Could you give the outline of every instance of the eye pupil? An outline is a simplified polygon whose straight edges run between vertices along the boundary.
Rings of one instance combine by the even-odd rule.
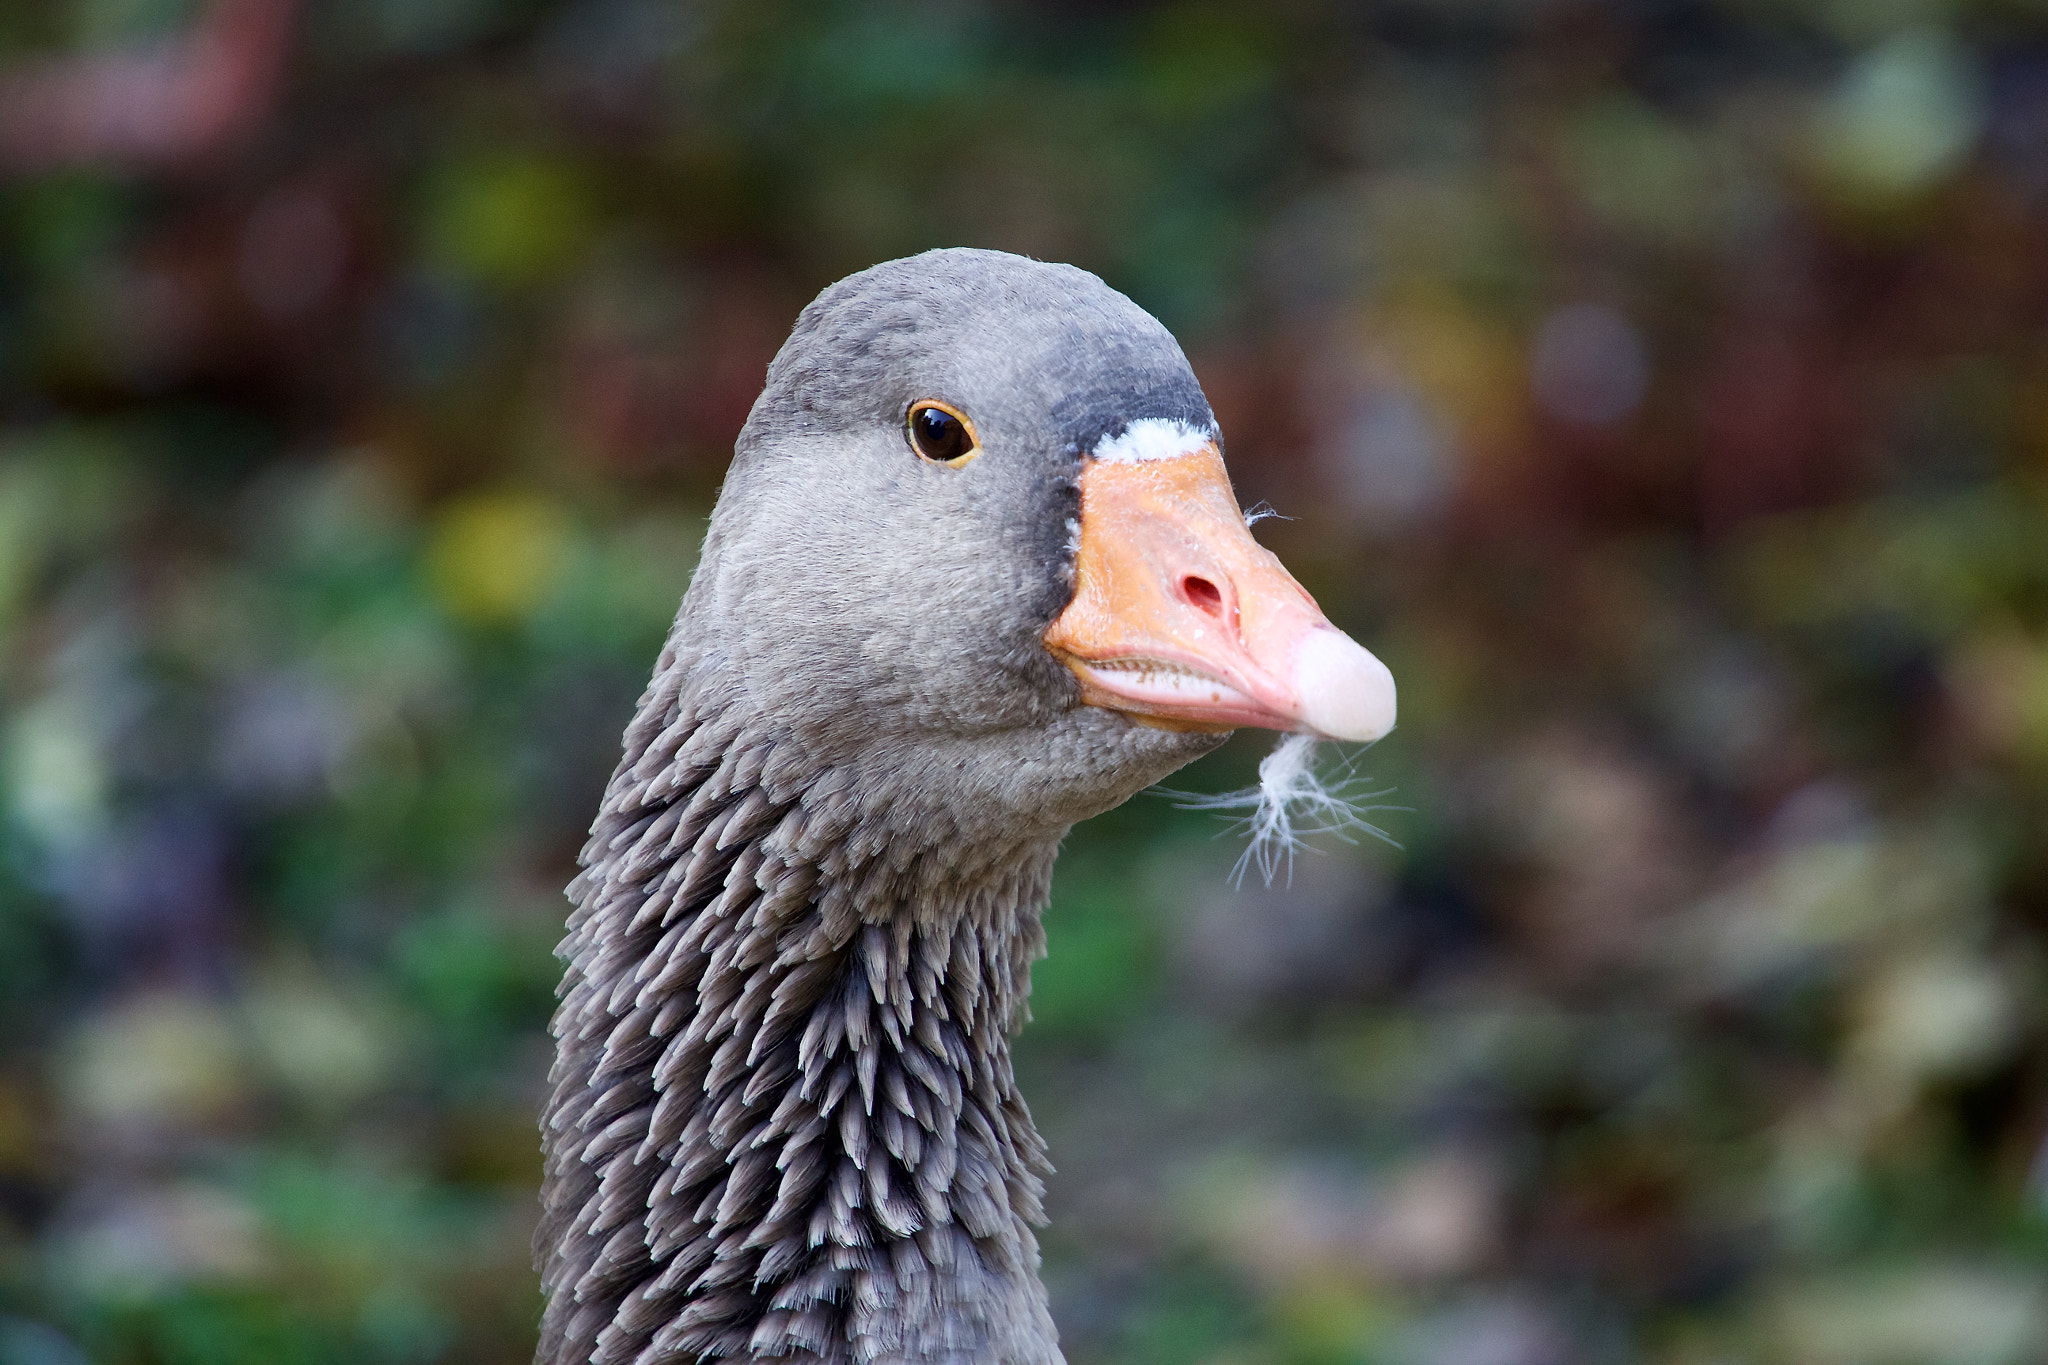
[[[954,460],[969,453],[973,449],[974,443],[965,423],[953,414],[939,407],[927,405],[918,408],[911,414],[910,425],[913,442],[920,455],[928,459],[942,462]]]

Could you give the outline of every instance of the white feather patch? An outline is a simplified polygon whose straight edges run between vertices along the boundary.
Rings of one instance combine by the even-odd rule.
[[[1268,886],[1283,867],[1291,874],[1293,856],[1309,834],[1329,833],[1348,840],[1354,830],[1395,845],[1393,838],[1363,818],[1368,812],[1401,808],[1370,803],[1390,791],[1360,791],[1347,766],[1333,785],[1316,773],[1317,737],[1305,734],[1285,734],[1260,764],[1258,787],[1214,796],[1184,797],[1181,803],[1188,808],[1248,812],[1236,825],[1250,835],[1248,846],[1232,871],[1240,883],[1247,868],[1255,865]]]
[[[1167,460],[1195,453],[1217,440],[1214,429],[1194,427],[1175,419],[1146,418],[1131,422],[1120,434],[1099,442],[1092,454],[1098,460],[1123,463]]]

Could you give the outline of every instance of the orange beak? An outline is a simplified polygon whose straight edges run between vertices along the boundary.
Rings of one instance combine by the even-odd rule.
[[[1049,650],[1077,675],[1084,703],[1122,711],[1170,728],[1221,729],[1254,726],[1352,741],[1375,741],[1394,727],[1396,712],[1395,682],[1384,664],[1333,626],[1275,556],[1252,540],[1231,489],[1219,450],[1212,444],[1168,458],[1088,461],[1082,475],[1076,595],[1043,637]]]

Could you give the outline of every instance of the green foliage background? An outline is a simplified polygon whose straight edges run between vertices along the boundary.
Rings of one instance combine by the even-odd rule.
[[[1058,1163],[1045,1267],[1071,1361],[1139,1365],[1991,1365],[2048,1360],[2048,1015],[2048,15],[2020,0],[1396,0],[1385,3],[689,3],[667,0],[17,0],[0,9],[0,1365],[519,1361],[529,1358],[538,1292],[527,1262],[562,885],[690,567],[734,435],[797,308],[847,271],[938,244],[994,245],[1095,269],[1178,331],[1220,414],[1241,498],[1279,508],[1258,533],[1402,682],[1401,730],[1349,764],[1396,847],[1323,838],[1272,888],[1231,880],[1239,836],[1157,795],[1077,829],[1061,865],[1019,1066]],[[277,80],[249,86],[218,135],[152,153],[22,136],[27,85],[261,26],[285,18]],[[1208,792],[1245,784],[1269,739],[1245,735],[1182,780]]]

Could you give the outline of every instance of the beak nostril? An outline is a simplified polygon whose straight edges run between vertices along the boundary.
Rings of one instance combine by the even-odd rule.
[[[1184,597],[1194,606],[1220,619],[1223,614],[1222,596],[1216,585],[1207,579],[1191,575],[1182,579],[1181,588]]]

